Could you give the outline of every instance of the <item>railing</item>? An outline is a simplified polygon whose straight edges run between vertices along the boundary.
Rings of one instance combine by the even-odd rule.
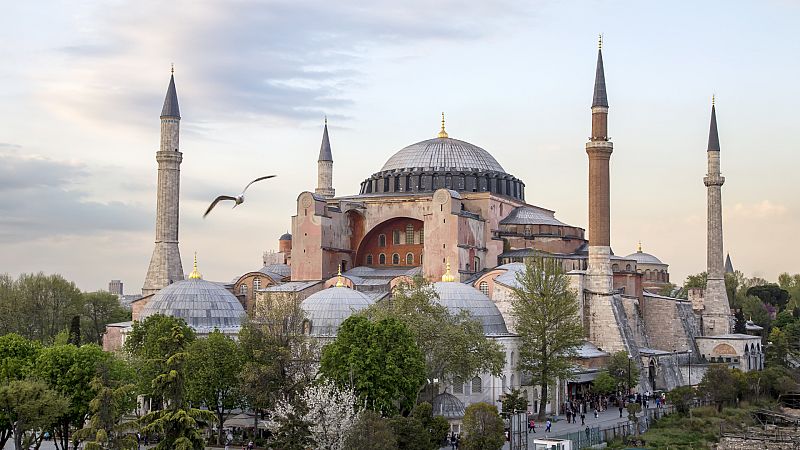
[[[665,415],[670,414],[674,412],[674,408],[670,405],[663,408],[657,409],[649,409],[645,410],[645,414],[637,418],[637,423],[634,424],[629,421],[605,428],[595,427],[584,431],[576,432],[555,436],[554,439],[571,440],[573,449],[578,450],[611,441],[617,438],[624,438],[632,435],[636,435],[636,425],[639,429],[639,434],[646,432],[654,422]]]

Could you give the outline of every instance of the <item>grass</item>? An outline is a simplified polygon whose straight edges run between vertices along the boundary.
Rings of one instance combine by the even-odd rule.
[[[720,439],[720,427],[723,423],[726,431],[743,430],[748,426],[753,424],[750,413],[757,408],[743,401],[738,408],[725,408],[719,414],[714,407],[702,407],[693,409],[693,417],[683,416],[676,413],[665,416],[659,420],[645,433],[640,436],[647,443],[646,448],[651,449],[672,449],[676,450],[693,449],[708,449]],[[608,448],[615,449],[631,448],[618,440],[610,442]]]

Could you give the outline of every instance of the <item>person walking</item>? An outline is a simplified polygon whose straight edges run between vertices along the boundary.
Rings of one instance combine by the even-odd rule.
[[[548,419],[546,422],[546,433],[550,433],[551,432],[551,428],[552,424],[550,420]]]
[[[536,433],[535,423],[535,419],[531,416],[531,417],[528,424],[529,432],[533,431],[533,433]]]
[[[599,416],[599,412],[597,408],[598,407],[595,407],[594,412],[594,417],[596,420]]]
[[[581,425],[584,426],[585,424],[585,414],[583,413],[582,412],[580,416],[581,420]]]
[[[622,418],[623,416],[623,409],[624,409],[621,402],[619,405],[619,417]]]
[[[456,449],[457,441],[457,437],[456,433],[453,433],[451,436],[450,441],[451,445],[451,449],[454,450]]]

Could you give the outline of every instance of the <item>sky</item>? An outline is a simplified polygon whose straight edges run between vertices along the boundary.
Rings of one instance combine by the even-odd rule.
[[[85,290],[105,289],[110,279],[122,279],[127,294],[140,291],[153,248],[160,113],[173,62],[181,113],[181,178],[180,247],[186,272],[195,251],[205,278],[223,282],[260,267],[262,252],[277,249],[277,238],[289,229],[298,194],[316,187],[316,165],[324,116],[328,117],[334,161],[334,186],[338,195],[356,194],[360,184],[402,147],[437,135],[441,111],[445,111],[449,136],[486,148],[508,172],[525,181],[527,202],[557,211],[555,217],[574,226],[587,227],[587,142],[598,33],[604,36],[603,51],[610,109],[608,130],[615,147],[611,162],[611,242],[616,255],[633,253],[638,243],[668,264],[673,282],[705,269],[706,209],[705,171],[711,96],[716,94],[723,176],[724,244],[737,270],[774,281],[780,272],[800,273],[800,203],[797,186],[800,146],[795,136],[800,66],[800,3],[792,1],[489,1],[246,1],[54,0],[12,3],[0,18],[0,124],[0,273],[58,272]],[[251,178],[274,173],[278,178],[251,187],[245,204],[234,210],[220,209],[203,221],[202,212],[217,194],[236,194]]]

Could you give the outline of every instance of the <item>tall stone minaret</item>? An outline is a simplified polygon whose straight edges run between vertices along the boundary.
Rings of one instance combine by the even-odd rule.
[[[711,118],[707,154],[708,166],[708,172],[704,179],[704,183],[707,188],[707,283],[704,295],[704,306],[702,314],[704,335],[718,335],[730,333],[730,318],[731,314],[725,286],[724,271],[722,216],[721,188],[725,180],[720,171],[720,148],[714,101],[712,97]]]
[[[333,177],[333,162],[331,148],[328,134],[327,119],[326,117],[318,161],[318,185],[314,192],[327,198],[331,198],[335,196],[335,191],[332,185]]]
[[[155,154],[158,165],[156,231],[155,246],[142,290],[142,295],[149,295],[174,282],[184,279],[178,244],[180,165],[182,161],[182,154],[179,150],[179,133],[180,115],[173,73],[170,80],[161,114],[161,137],[160,150]]]
[[[602,36],[599,43],[592,107],[592,131],[590,141],[585,144],[589,162],[589,248],[587,278],[587,289],[596,293],[611,293],[613,289],[613,276],[610,261],[610,191],[609,168],[610,158],[613,151],[613,144],[609,141],[607,130],[608,105],[602,55]]]

